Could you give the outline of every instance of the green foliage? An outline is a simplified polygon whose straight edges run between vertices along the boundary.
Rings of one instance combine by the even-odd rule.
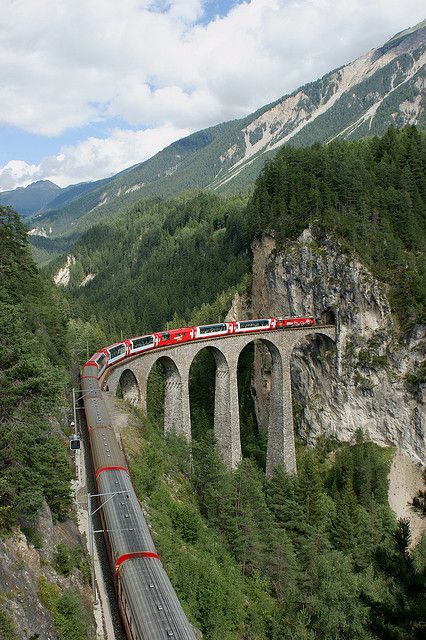
[[[57,545],[54,560],[57,571],[63,575],[68,576],[71,572],[74,567],[74,564],[70,549],[67,545],[61,543]]]
[[[344,249],[358,255],[378,279],[389,284],[391,303],[400,320],[402,329],[407,330],[417,323],[424,323],[426,319],[426,291],[424,284],[426,278],[425,243],[426,203],[426,136],[411,126],[398,131],[392,128],[381,138],[376,137],[356,142],[334,141],[324,146],[317,144],[307,149],[284,147],[259,176],[249,208],[250,229],[253,236],[273,228],[280,243],[295,239],[309,225],[338,238]]]
[[[169,201],[158,200],[142,202],[109,224],[94,227],[81,237],[73,248],[77,263],[71,274],[70,286],[78,314],[83,320],[70,322],[69,338],[80,349],[102,344],[102,332],[92,316],[93,310],[104,319],[104,330],[111,341],[120,338],[121,332],[126,336],[139,335],[172,326],[223,320],[235,292],[245,290],[249,283],[246,275],[249,270],[248,242],[245,207],[247,201],[240,198],[224,199],[213,194],[191,193]],[[96,278],[83,287],[79,286],[83,275],[90,272],[96,274]],[[63,258],[50,267],[50,273],[63,264]]]
[[[49,416],[57,406],[61,391],[67,379],[63,365],[69,361],[65,343],[65,328],[64,305],[52,288],[40,275],[33,264],[27,244],[25,230],[17,215],[11,210],[0,207],[0,419],[2,426],[0,433],[0,466],[2,470],[0,501],[0,529],[8,529],[15,523],[30,525],[43,500],[47,500],[55,517],[65,517],[71,502],[70,487],[71,474],[65,446],[52,431]]]
[[[413,499],[413,505],[416,510],[424,517],[426,516],[426,490],[419,490],[417,494]],[[423,477],[425,488],[426,486],[426,471],[424,468],[423,473]]]
[[[33,545],[35,549],[42,549],[43,547],[44,541],[42,533],[38,529],[31,527],[23,527],[22,530],[26,538],[28,543]]]
[[[56,627],[58,640],[88,640],[91,623],[90,614],[84,605],[80,595],[76,591],[68,590],[61,591],[61,588],[57,585],[48,581],[43,575],[39,580],[39,598],[43,605],[51,611]]]
[[[201,629],[206,639],[313,640],[401,638],[408,640],[407,629],[417,630],[423,611],[421,596],[425,563],[421,548],[412,559],[408,551],[409,532],[405,523],[397,525],[387,502],[387,479],[391,454],[368,441],[358,431],[354,445],[342,444],[322,438],[316,447],[298,452],[298,477],[288,475],[282,467],[277,467],[270,479],[266,479],[253,460],[244,459],[233,474],[226,469],[216,446],[212,430],[203,417],[201,425],[195,425],[197,438],[192,444],[192,462],[185,441],[171,433],[164,441],[161,431],[161,416],[157,415],[155,424],[152,419],[142,421],[139,439],[134,431],[126,436],[131,450],[130,463],[136,488],[143,499],[151,521],[155,542],[184,607],[193,623]],[[392,611],[396,606],[400,620]]]
[[[407,382],[411,388],[415,388],[419,385],[426,383],[426,360],[424,360],[418,367],[416,371],[407,375]]]
[[[0,608],[0,638],[3,640],[18,640],[18,635],[17,635],[15,626],[8,612]]]

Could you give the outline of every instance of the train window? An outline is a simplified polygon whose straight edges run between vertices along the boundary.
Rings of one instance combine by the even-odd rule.
[[[170,333],[162,333],[161,336],[162,340],[166,341],[170,339]]]
[[[148,336],[144,336],[140,338],[135,339],[131,341],[132,347],[132,349],[137,349],[148,345],[152,345],[154,341],[154,339],[152,335]]]
[[[210,325],[200,326],[199,329],[200,335],[206,335],[204,334],[219,332],[228,330],[226,324],[217,324],[215,325]]]
[[[109,349],[110,358],[113,359],[125,354],[126,348],[124,344],[121,344],[116,346]]]
[[[102,368],[104,365],[106,361],[106,358],[104,354],[102,354],[96,361],[97,364],[99,368]]]
[[[267,319],[263,319],[265,320],[256,320],[240,321],[239,323],[239,327],[242,328],[252,328],[269,326],[270,321]]]

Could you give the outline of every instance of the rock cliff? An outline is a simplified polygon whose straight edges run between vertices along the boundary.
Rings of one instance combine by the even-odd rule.
[[[61,637],[66,637],[65,622],[73,626],[80,615],[86,618],[87,637],[95,638],[95,627],[91,614],[92,604],[90,586],[83,584],[83,574],[77,567],[69,566],[65,572],[63,566],[58,566],[57,556],[59,545],[70,550],[74,554],[82,552],[82,541],[75,523],[71,519],[57,524],[53,522],[49,507],[45,504],[39,513],[35,528],[29,531],[33,534],[25,536],[19,528],[8,535],[0,538],[0,639],[5,628],[8,632],[7,638],[55,640],[58,638],[58,619],[62,620]],[[60,600],[62,593],[71,593],[75,597],[72,602]],[[78,601],[77,609],[73,610]]]
[[[309,443],[321,434],[333,435],[342,440],[350,440],[360,427],[370,439],[382,445],[396,445],[416,462],[426,463],[425,418],[425,385],[410,386],[407,376],[416,371],[425,357],[425,326],[417,326],[404,340],[400,336],[387,297],[386,288],[355,257],[343,252],[337,241],[307,228],[295,242],[289,242],[278,252],[273,236],[265,235],[253,244],[253,280],[251,313],[255,317],[311,314],[320,322],[337,321],[337,343],[336,347],[325,338],[315,337],[292,354],[293,403],[296,427],[300,435]],[[257,354],[253,384],[258,421],[261,427],[267,425],[270,382],[268,356],[260,347]]]

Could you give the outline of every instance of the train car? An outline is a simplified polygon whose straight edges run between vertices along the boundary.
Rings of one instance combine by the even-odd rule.
[[[105,348],[103,351],[107,357],[108,361],[108,366],[114,363],[116,363],[125,358],[128,354],[128,341],[121,341]]]
[[[154,348],[158,345],[158,341],[157,334],[150,334],[148,335],[142,336],[135,338],[133,338],[127,341],[129,355],[140,353]]]
[[[98,378],[99,364],[99,354],[103,352],[98,352],[83,366],[81,384],[92,458],[99,497],[102,503],[101,514],[108,550],[114,573],[119,607],[128,640],[162,640],[168,638],[179,640],[195,640],[195,634],[184,613],[155,548],[150,532],[132,485],[125,458],[111,424],[104,400],[100,391]]]
[[[156,347],[160,347],[173,346],[186,342],[190,341],[194,339],[194,327],[186,327],[184,328],[172,329],[161,332],[155,334],[156,338]]]
[[[223,336],[234,333],[234,322],[226,322],[220,323],[207,325],[203,325],[194,327],[194,339],[203,339]]]
[[[83,366],[83,372],[82,377],[94,377],[99,378],[108,366],[108,358],[107,354],[103,351],[97,351]]]
[[[260,332],[315,325],[315,319],[311,316],[302,316],[300,317],[283,317],[246,320],[172,329],[133,338],[118,342],[96,352],[85,365],[85,375],[91,375],[100,378],[109,365],[116,364],[127,357],[140,354],[147,351],[163,347],[175,346],[189,341],[215,338],[235,334]]]
[[[254,332],[259,331],[272,330],[276,329],[276,318],[268,318],[266,319],[260,319],[246,320],[235,322],[235,327],[234,331],[236,334],[241,333]]]

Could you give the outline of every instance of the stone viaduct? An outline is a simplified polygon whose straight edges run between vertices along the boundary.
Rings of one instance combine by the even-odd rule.
[[[296,473],[290,366],[292,350],[309,336],[317,334],[327,336],[335,342],[336,326],[326,325],[306,328],[298,328],[252,334],[240,334],[187,343],[144,353],[129,359],[111,368],[104,377],[103,387],[114,396],[120,383],[124,398],[135,404],[139,404],[145,413],[147,409],[146,401],[148,376],[154,364],[160,360],[165,372],[165,431],[175,430],[191,440],[191,427],[189,389],[189,376],[191,364],[198,353],[207,348],[213,352],[216,364],[214,432],[225,463],[230,468],[234,468],[241,459],[237,373],[239,355],[247,344],[259,341],[269,349],[272,361],[266,471],[269,475],[276,464],[284,464],[289,473]]]

